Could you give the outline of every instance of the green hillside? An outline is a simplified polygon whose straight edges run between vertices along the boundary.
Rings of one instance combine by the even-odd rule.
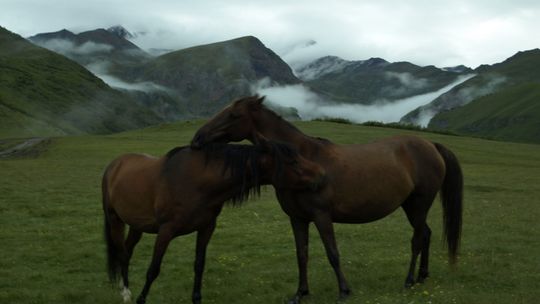
[[[440,128],[454,131],[458,133],[514,141],[540,143],[540,83],[526,83],[502,90],[496,93],[479,98],[464,106],[440,113],[433,118],[429,126],[433,128]]]
[[[288,65],[271,50],[267,48],[255,37],[249,36],[226,41],[184,49],[160,56],[144,64],[121,68],[113,72],[121,78],[133,82],[151,81],[175,91],[178,102],[187,104],[191,112],[200,116],[207,116],[213,113],[232,99],[244,95],[251,94],[251,86],[257,81],[264,78],[268,78],[279,84],[291,84],[299,82]]]
[[[160,122],[154,114],[143,108],[125,95],[112,89],[98,78],[76,63],[58,54],[36,46],[19,36],[0,27],[0,138],[11,137],[93,133],[108,133],[141,127]]]
[[[409,265],[412,230],[402,210],[397,210],[386,218],[363,225],[336,224],[335,229],[343,270],[353,291],[347,303],[366,303],[509,304],[536,303],[540,297],[540,259],[540,209],[537,204],[540,193],[540,146],[372,127],[322,122],[299,122],[295,125],[309,135],[326,137],[338,143],[363,143],[398,134],[414,134],[442,143],[456,153],[464,172],[464,204],[462,240],[459,260],[456,269],[449,268],[442,240],[442,204],[437,200],[429,212],[428,222],[432,230],[430,257],[430,276],[425,283],[406,291],[402,285]],[[107,164],[121,153],[140,152],[163,156],[172,147],[187,144],[203,121],[165,125],[105,136],[72,136],[53,138],[40,157],[0,159],[0,253],[2,264],[0,268],[0,303],[34,304],[39,303],[122,303],[118,287],[107,283],[106,256],[103,238],[103,215],[100,197],[100,178]],[[289,221],[276,200],[273,187],[263,188],[261,198],[249,201],[239,208],[225,207],[217,222],[217,227],[208,248],[202,291],[204,303],[282,303],[297,290],[297,268],[293,237]],[[174,239],[167,250],[158,279],[153,284],[147,303],[190,303],[193,284],[193,263],[196,237],[192,234]],[[319,304],[335,303],[338,295],[336,280],[315,227],[310,225],[309,274],[310,294],[305,303]],[[143,287],[156,235],[145,235],[135,249],[130,268],[130,287],[135,298]]]
[[[540,73],[538,67],[540,67],[540,49],[534,49],[517,53],[503,62],[492,65],[485,65],[481,66],[475,70],[476,76],[462,83],[446,93],[440,96],[427,105],[418,108],[403,117],[401,121],[407,123],[413,123],[421,116],[425,113],[432,113],[434,114],[450,110],[467,104],[475,100],[484,96],[502,94],[494,99],[500,99],[504,96],[508,97],[506,103],[511,104],[515,102],[515,97],[502,92],[508,89],[513,89],[519,91],[524,90],[516,87],[531,83],[540,83]],[[434,118],[430,123],[430,126],[438,128],[446,128],[455,129],[453,125],[449,125],[444,122],[439,123],[438,118]],[[488,106],[501,106],[503,100]],[[497,110],[492,111],[486,108],[486,113],[492,113]],[[484,119],[490,119],[487,115]]]

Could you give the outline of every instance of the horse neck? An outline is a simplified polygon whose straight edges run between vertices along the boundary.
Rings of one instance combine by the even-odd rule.
[[[298,129],[293,125],[280,117],[276,114],[267,109],[262,109],[260,116],[255,119],[254,118],[256,131],[265,138],[270,140],[287,143],[295,148],[303,155],[309,155],[311,151],[315,151],[320,148],[320,144],[319,140],[305,134]],[[256,143],[257,139],[255,138],[250,141]]]

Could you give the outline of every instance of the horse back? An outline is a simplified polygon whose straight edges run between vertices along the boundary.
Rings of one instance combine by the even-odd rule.
[[[387,164],[391,164],[400,170],[404,170],[411,180],[415,188],[429,186],[426,184],[435,184],[435,188],[439,189],[445,174],[445,162],[434,143],[425,139],[416,136],[408,135],[401,135],[384,139],[371,143],[363,145],[358,145],[365,147],[369,156],[367,156],[368,160],[383,162]]]
[[[411,176],[414,181],[415,187],[417,191],[426,191],[428,190],[437,192],[441,186],[446,172],[445,161],[437,149],[433,142],[415,136],[401,136],[393,138],[402,148],[403,152],[402,162],[407,162]]]
[[[366,144],[344,145],[334,145],[322,161],[329,177],[328,190],[323,194],[332,207],[334,220],[340,222],[367,222],[379,219],[389,214],[399,207],[413,192],[427,191],[436,193],[440,187],[445,173],[444,161],[432,143],[418,137],[410,136],[398,136]]]

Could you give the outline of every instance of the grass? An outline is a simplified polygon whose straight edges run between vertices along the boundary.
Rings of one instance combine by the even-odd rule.
[[[363,143],[394,134],[416,134],[444,144],[458,155],[465,173],[465,204],[462,249],[458,267],[454,271],[448,267],[441,236],[441,206],[437,200],[428,219],[433,231],[431,261],[431,276],[425,284],[416,286],[411,290],[402,289],[409,258],[409,243],[412,232],[402,211],[398,211],[384,219],[365,225],[335,225],[344,272],[354,293],[348,303],[536,303],[540,295],[538,284],[540,277],[540,232],[538,200],[540,193],[540,145],[516,144],[402,130],[324,122],[298,122],[297,126],[308,134],[329,138],[338,143]],[[0,303],[122,303],[118,291],[108,284],[105,269],[105,249],[102,237],[102,214],[100,196],[100,176],[107,163],[122,152],[139,152],[160,155],[177,145],[186,144],[202,122],[197,121],[155,127],[107,136],[86,136],[53,138],[46,151],[38,157],[0,160]],[[209,246],[203,288],[203,302],[208,303],[281,303],[295,291],[297,282],[296,261],[292,235],[287,216],[280,210],[271,187],[266,187],[260,199],[248,202],[241,208],[225,208],[218,220],[218,227]],[[148,303],[189,303],[193,277],[194,234],[173,240],[164,259],[162,270],[148,297]],[[309,277],[312,294],[305,303],[334,303],[337,296],[337,285],[316,230],[311,226]],[[146,234],[136,250],[131,265],[132,290],[135,296],[141,291],[154,237]]]

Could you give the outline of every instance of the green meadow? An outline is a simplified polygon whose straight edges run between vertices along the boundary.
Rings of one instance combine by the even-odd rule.
[[[408,291],[403,286],[409,260],[412,231],[402,211],[398,210],[384,219],[365,225],[335,224],[343,268],[353,292],[348,303],[539,303],[540,293],[540,145],[519,144],[404,130],[323,122],[299,122],[296,126],[310,135],[328,138],[338,143],[363,143],[398,134],[415,134],[442,143],[456,153],[464,169],[465,193],[461,255],[456,268],[449,268],[442,239],[441,204],[437,199],[427,220],[433,231],[430,264],[430,279]],[[0,303],[122,303],[119,291],[108,283],[105,268],[105,252],[100,187],[101,174],[107,163],[121,153],[134,152],[162,155],[175,146],[186,145],[203,121],[194,121],[162,126],[105,136],[81,136],[52,138],[39,156],[0,158]],[[280,209],[271,186],[267,186],[259,199],[252,199],[241,207],[226,207],[218,219],[218,226],[208,248],[203,290],[203,303],[281,303],[297,289],[297,272],[293,238],[287,217]],[[195,234],[176,238],[166,253],[161,273],[152,288],[147,303],[189,303],[191,299]],[[311,226],[309,276],[311,294],[304,303],[335,303],[337,296],[337,284],[316,229]],[[131,262],[131,289],[135,298],[142,288],[155,235],[144,235]],[[3,140],[0,147],[5,150],[21,140]]]

